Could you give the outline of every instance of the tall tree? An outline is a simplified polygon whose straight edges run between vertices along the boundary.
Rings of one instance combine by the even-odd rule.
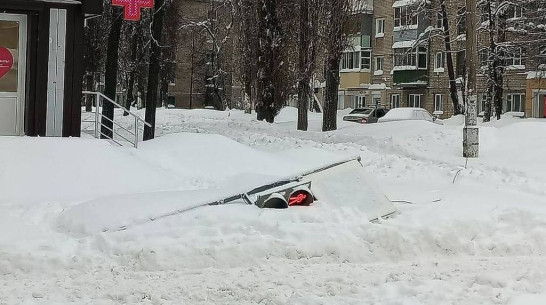
[[[130,67],[126,101],[125,108],[130,110],[130,109],[134,102],[134,90],[136,78],[138,64],[137,59],[139,50],[138,49],[140,38],[142,34],[142,23],[138,22],[132,26],[132,36],[131,40],[130,53],[131,67]],[[124,112],[124,116],[128,116],[129,114],[128,112]]]
[[[283,34],[278,14],[278,0],[259,0],[258,43],[259,44],[258,51],[258,90],[260,93],[256,107],[257,114],[259,120],[265,120],[272,124],[276,115],[282,106],[283,102],[276,99],[279,95],[278,88],[280,74],[283,63],[281,53],[283,45]]]
[[[104,50],[106,43],[103,33],[106,31],[104,19],[109,18],[109,14],[106,14],[102,17],[96,17],[88,19],[86,23],[84,35],[85,35],[84,44],[84,58],[83,62],[85,74],[84,75],[84,83],[83,87],[88,91],[95,91],[97,82],[98,82],[97,76],[99,76],[102,68],[104,66],[105,54]],[[85,100],[86,112],[91,112],[94,104],[94,96],[85,96]]]
[[[448,72],[449,82],[450,96],[453,106],[453,110],[455,115],[464,113],[464,108],[459,100],[459,96],[457,88],[456,77],[452,55],[452,51],[451,40],[452,40],[450,26],[450,20],[446,4],[446,0],[440,0],[440,15],[436,14],[442,18],[444,43],[445,48],[446,64]]]
[[[118,69],[119,47],[121,29],[123,21],[122,18],[122,11],[120,7],[111,6],[112,23],[108,37],[107,57],[106,61],[105,82],[105,89],[104,94],[110,99],[115,101],[118,81]],[[101,134],[101,138],[113,138],[114,105],[111,103],[104,103],[102,111]]]
[[[338,91],[340,79],[339,72],[341,57],[346,45],[343,33],[343,26],[351,8],[351,2],[347,0],[329,0],[326,5],[326,22],[325,26],[327,30],[325,74],[326,81],[325,100],[322,131],[329,131],[337,129],[337,115]]]
[[[152,32],[151,47],[150,60],[148,74],[148,83],[146,101],[145,121],[149,123],[152,127],[145,126],[143,139],[144,141],[152,139],[155,137],[155,132],[156,110],[157,105],[159,81],[161,66],[160,67],[161,49],[161,41],[163,28],[163,24],[165,12],[165,0],[155,0],[154,11],[152,25]]]
[[[244,88],[244,106],[247,113],[251,113],[252,111],[255,98],[254,92],[255,92],[257,73],[256,65],[252,63],[257,62],[257,44],[255,43],[257,40],[257,21],[256,17],[257,13],[257,2],[253,0],[237,0],[237,15],[241,20],[235,24],[239,24],[238,31],[240,55],[239,59],[242,81]]]
[[[319,1],[313,0],[300,0],[299,49],[299,69],[298,92],[298,118],[297,129],[305,131],[308,129],[308,108],[310,102],[312,89],[310,85],[312,76],[316,66],[316,42],[318,38],[317,20]]]

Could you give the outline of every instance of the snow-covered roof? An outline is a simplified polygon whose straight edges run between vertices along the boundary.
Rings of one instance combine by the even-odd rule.
[[[410,48],[416,45],[417,41],[415,40],[411,40],[409,41],[405,41],[395,42],[392,46],[393,49],[404,48]]]
[[[417,4],[423,1],[421,0],[398,0],[394,2],[392,6],[394,8],[406,6]]]
[[[385,84],[386,83],[382,83],[380,84],[371,84],[368,89],[371,90],[383,90],[392,89]]]
[[[397,66],[393,67],[392,71],[404,71],[413,70],[417,70],[417,67],[415,66]]]
[[[527,73],[527,79],[546,79],[546,71],[532,71]]]
[[[352,8],[353,12],[369,12],[373,11],[373,0],[364,0],[358,1],[358,0],[352,2]]]

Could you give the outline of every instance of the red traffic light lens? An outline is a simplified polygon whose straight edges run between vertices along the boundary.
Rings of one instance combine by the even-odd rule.
[[[296,191],[289,197],[288,204],[290,206],[308,206],[311,204],[313,200],[310,194],[306,191]]]

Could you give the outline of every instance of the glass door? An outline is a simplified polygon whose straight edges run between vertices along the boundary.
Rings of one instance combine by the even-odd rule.
[[[19,135],[23,133],[24,108],[25,76],[26,32],[26,15],[0,14],[0,114],[0,135]]]

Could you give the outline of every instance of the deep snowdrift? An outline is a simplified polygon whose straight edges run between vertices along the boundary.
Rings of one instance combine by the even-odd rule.
[[[467,162],[461,156],[462,127],[455,120],[448,120],[444,126],[423,122],[362,125],[340,122],[339,131],[320,133],[320,116],[311,116],[310,132],[296,132],[293,111],[286,109],[282,123],[266,124],[240,112],[162,110],[158,112],[158,135],[180,132],[221,134],[257,150],[231,143],[230,153],[211,144],[201,156],[187,156],[192,135],[171,135],[143,145],[138,151],[116,147],[98,140],[73,139],[50,143],[51,139],[0,138],[0,274],[0,303],[13,304],[416,304],[543,304],[546,287],[546,205],[546,163],[539,161],[546,150],[546,125],[543,121],[514,119],[483,125],[481,131],[481,158]],[[368,223],[354,208],[343,206],[338,208],[319,202],[313,207],[279,211],[263,210],[250,206],[232,205],[196,210],[120,232],[95,233],[87,228],[67,233],[71,218],[66,216],[72,208],[95,199],[121,196],[130,205],[132,193],[185,192],[231,184],[234,178],[217,168],[228,168],[241,179],[255,169],[249,161],[273,158],[277,163],[292,159],[294,166],[263,165],[258,171],[279,174],[320,163],[328,152],[341,157],[360,155],[365,167],[391,199],[397,200],[398,216],[377,224]],[[44,151],[35,151],[35,141],[43,141]],[[306,154],[296,155],[289,150],[304,147]],[[111,215],[87,215],[106,221]],[[79,143],[77,152],[70,148],[73,142]],[[222,138],[211,134],[214,143]]]

